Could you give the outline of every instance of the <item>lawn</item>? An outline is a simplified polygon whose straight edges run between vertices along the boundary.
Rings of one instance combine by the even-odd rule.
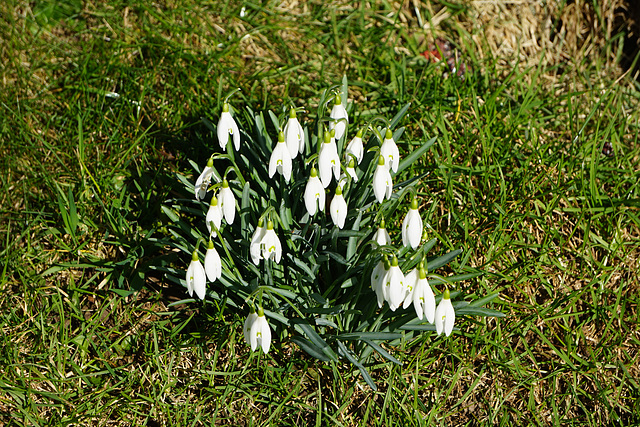
[[[562,425],[640,425],[640,112],[633,23],[623,21],[625,2],[446,2],[342,2],[145,1],[9,0],[0,5],[0,221],[4,244],[0,245],[0,425],[334,425],[353,426]],[[233,108],[267,112],[291,103],[305,108],[303,121],[315,116],[322,91],[339,84],[347,76],[351,119],[360,124],[379,114],[391,118],[409,103],[399,150],[404,157],[435,136],[435,144],[400,176],[406,179],[425,174],[416,187],[437,255],[459,248],[462,252],[438,274],[475,276],[455,284],[463,300],[499,294],[488,306],[506,317],[459,317],[449,338],[430,332],[411,334],[382,345],[402,366],[375,355],[362,360],[378,388],[372,390],[352,363],[317,361],[287,337],[275,337],[268,355],[251,351],[244,342],[242,326],[248,312],[219,300],[185,302],[186,291],[165,275],[167,268],[186,269],[190,254],[171,250],[166,202],[185,192],[176,175],[198,178],[190,160],[201,166],[218,144],[208,122],[218,123],[224,96],[238,87]],[[401,218],[389,219],[389,231],[399,231]]]

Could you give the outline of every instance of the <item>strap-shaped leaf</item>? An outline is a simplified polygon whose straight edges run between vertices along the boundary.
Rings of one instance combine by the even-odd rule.
[[[398,360],[379,345],[376,343],[370,340],[363,340],[366,344],[370,346],[383,357],[392,362],[401,366],[402,366],[402,362]]]
[[[405,104],[399,112],[391,119],[390,126],[393,129],[396,125],[404,116],[407,112],[410,107],[411,103],[410,102],[406,104]]]
[[[323,361],[328,362],[332,360],[324,354],[321,349],[316,346],[309,340],[303,337],[298,336],[294,336],[291,340],[295,343],[306,352],[311,356]]]
[[[297,323],[295,326],[307,336],[315,346],[319,348],[322,352],[324,354],[332,360],[337,362],[338,358],[333,350],[315,331],[309,324],[305,323]]]
[[[397,174],[401,172],[407,168],[415,161],[423,155],[436,141],[436,137],[433,137],[422,145],[422,146],[415,150],[410,154],[402,160],[399,162]]]
[[[391,340],[401,338],[402,334],[398,333],[388,332],[354,332],[352,333],[347,333],[341,334],[337,336],[338,339],[349,340]]]
[[[375,391],[377,391],[377,388],[366,368],[353,357],[350,352],[342,342],[337,341],[339,348],[344,356],[354,365],[358,368],[366,383]]]
[[[469,305],[468,306],[455,310],[456,315],[468,315],[472,316],[493,317],[506,317],[506,314],[497,310],[481,307],[476,307]]]
[[[427,270],[431,271],[447,264],[462,252],[461,248],[455,250],[434,259],[427,259]]]

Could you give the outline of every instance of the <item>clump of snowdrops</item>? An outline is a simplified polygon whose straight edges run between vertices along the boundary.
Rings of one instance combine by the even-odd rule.
[[[323,361],[348,360],[359,368],[367,384],[376,388],[363,363],[375,352],[393,363],[401,363],[379,344],[385,340],[392,345],[406,334],[428,333],[449,336],[462,315],[499,316],[499,312],[481,307],[497,295],[464,302],[454,283],[473,278],[476,274],[441,277],[434,271],[461,253],[460,249],[437,256],[428,255],[437,242],[431,235],[419,208],[430,201],[418,197],[417,188],[425,174],[410,177],[405,171],[437,141],[433,138],[401,157],[398,145],[405,128],[397,127],[410,105],[404,106],[393,118],[376,117],[367,123],[352,123],[347,104],[348,92],[346,77],[341,85],[322,92],[313,122],[307,119],[306,106],[279,106],[275,112],[255,112],[249,107],[232,106],[231,94],[224,101],[215,127],[209,119],[202,119],[216,136],[218,145],[209,158],[192,163],[197,172],[195,180],[177,176],[193,195],[192,200],[172,200],[164,209],[172,221],[173,245],[191,256],[182,276],[170,276],[183,285],[193,304],[211,299],[222,301],[245,314],[244,337],[251,349],[268,353],[274,340],[291,340],[307,353]],[[196,216],[195,228],[188,224],[187,218]],[[403,218],[399,224],[390,224],[398,218]]]

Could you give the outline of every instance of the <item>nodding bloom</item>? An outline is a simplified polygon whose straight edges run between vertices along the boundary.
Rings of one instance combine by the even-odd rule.
[[[334,103],[330,114],[330,118],[333,119],[329,125],[330,130],[335,128],[335,138],[338,140],[344,135],[348,124],[348,115],[346,110],[342,102],[340,95],[336,95],[334,99]]]
[[[229,104],[225,102],[223,105],[223,109],[218,123],[217,132],[220,147],[226,151],[227,143],[230,137],[232,137],[234,146],[236,151],[239,150],[240,144],[240,135],[238,127],[229,110]]]
[[[197,200],[203,199],[206,195],[209,186],[214,172],[213,163],[213,159],[209,158],[205,167],[196,181],[194,188],[195,192],[195,196]]]
[[[252,236],[250,244],[250,253],[252,260],[255,265],[259,265],[259,263],[262,258],[262,253],[260,245],[261,245],[261,241],[264,236],[266,232],[266,228],[264,226],[264,220],[261,218]]]
[[[243,331],[245,341],[248,346],[251,347],[251,333],[250,335],[252,325],[258,317],[258,316],[254,309],[252,308],[249,315],[244,322]]]
[[[382,246],[391,244],[391,239],[385,227],[386,227],[386,224],[383,218],[380,223],[379,227],[374,236],[374,239],[378,245]]]
[[[370,280],[371,282],[371,286],[374,291],[376,295],[379,308],[382,308],[385,300],[383,288],[384,288],[384,280],[387,273],[390,267],[390,264],[385,254],[385,256],[378,263],[372,272]]]
[[[265,233],[260,242],[262,256],[265,260],[270,259],[275,260],[276,263],[279,263],[281,258],[282,252],[282,247],[278,237],[273,229],[274,225],[272,221],[268,221],[267,226]]]
[[[214,282],[216,280],[221,277],[222,269],[221,259],[218,253],[214,247],[213,242],[209,239],[207,250],[205,256],[204,267],[207,277],[210,282]]]
[[[189,296],[193,296],[194,291],[199,298],[203,300],[205,299],[206,287],[206,275],[205,270],[198,258],[197,250],[192,253],[192,260],[188,267],[186,274],[186,279],[187,289]]]
[[[378,164],[374,173],[373,178],[373,188],[374,194],[378,202],[381,203],[385,198],[390,199],[393,188],[393,184],[391,176],[389,171],[385,165],[385,160],[383,156],[379,156]]]
[[[436,331],[439,336],[443,331],[447,337],[452,333],[455,320],[455,312],[450,299],[450,293],[448,289],[445,289],[442,299],[437,307],[435,311],[435,320]]]
[[[349,143],[345,151],[347,155],[349,155],[356,159],[357,163],[360,164],[364,155],[364,149],[362,137],[363,135],[363,130],[359,129],[356,135]]]
[[[278,139],[270,158],[269,165],[269,176],[271,179],[277,170],[285,179],[287,183],[290,180],[292,171],[292,158],[285,142],[284,132],[279,132]]]
[[[286,144],[290,154],[291,159],[295,159],[298,153],[303,153],[305,145],[304,133],[303,129],[296,116],[296,111],[292,108],[290,111],[289,119],[284,128],[284,136]]]
[[[252,351],[255,351],[259,346],[263,351],[266,355],[269,351],[271,340],[271,330],[264,314],[263,309],[259,306],[257,316],[252,320],[249,332],[249,341]]]
[[[395,255],[391,261],[390,267],[384,279],[384,287],[383,291],[385,299],[389,304],[392,311],[395,311],[403,302],[406,290],[406,286],[404,283],[405,278],[399,267],[397,258]]]
[[[340,175],[340,162],[337,150],[337,145],[334,138],[332,138],[330,132],[325,132],[324,136],[324,140],[321,145],[318,157],[318,168],[320,180],[324,188],[328,187],[332,178],[332,173],[336,180],[338,180]]]
[[[218,194],[218,201],[224,218],[228,224],[232,224],[234,220],[235,216],[235,197],[232,191],[229,186],[228,182],[225,178],[222,183],[222,186]]]
[[[420,244],[423,232],[423,223],[420,215],[418,211],[418,202],[416,198],[414,198],[411,203],[410,208],[403,221],[402,230],[402,235],[403,245],[406,247],[410,247],[415,250]]]
[[[336,186],[335,194],[331,202],[330,207],[330,213],[333,223],[341,229],[345,226],[344,225],[348,209],[347,204],[342,193],[342,190],[340,186]]]
[[[216,231],[220,228],[222,220],[223,214],[219,204],[216,196],[214,195],[211,200],[209,208],[206,215],[206,225],[210,236],[214,237],[218,236]]]
[[[305,187],[304,198],[306,209],[310,216],[312,216],[318,211],[316,210],[324,211],[325,205],[325,190],[323,185],[318,177],[317,171],[315,167],[312,167],[309,179]]]
[[[413,288],[414,288],[412,299],[416,313],[419,319],[423,320],[423,316],[430,323],[434,323],[436,308],[435,297],[426,277],[426,271],[420,266]]]
[[[385,163],[387,167],[391,169],[394,173],[397,172],[399,162],[400,158],[399,155],[399,151],[393,137],[391,130],[387,128],[385,135],[385,138],[382,144],[380,149],[380,153],[385,159]]]
[[[358,182],[358,177],[355,170],[355,163],[353,159],[350,159],[347,165],[346,170],[348,175],[352,178],[354,182]]]

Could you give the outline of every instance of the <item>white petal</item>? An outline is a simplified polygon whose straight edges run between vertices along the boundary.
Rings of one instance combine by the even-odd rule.
[[[259,262],[262,258],[261,254],[260,243],[266,231],[266,227],[257,227],[252,236],[250,244],[250,253],[252,260],[255,265],[259,265]]]
[[[391,266],[389,273],[387,277],[388,295],[388,300],[391,310],[394,311],[403,303],[404,295],[406,291],[406,288],[404,284],[404,276],[399,267],[397,266]]]
[[[364,152],[364,148],[362,138],[355,136],[348,145],[346,149],[346,154],[352,154],[356,159],[357,164],[360,164],[362,160]]]
[[[228,224],[232,224],[234,220],[235,216],[235,197],[232,191],[229,187],[222,187],[219,192],[218,201],[224,217]]]
[[[408,308],[413,301],[414,296],[417,289],[418,277],[418,269],[414,268],[406,275],[404,281],[406,289],[403,304],[403,308]],[[422,315],[418,315],[419,319],[422,319]]]
[[[215,229],[219,229],[221,225],[222,217],[222,212],[219,204],[215,205],[216,206],[210,205],[210,206],[206,216],[206,224],[209,234],[213,237],[217,236]],[[213,230],[211,225],[212,221],[215,228]]]
[[[206,274],[204,268],[199,260],[192,260],[187,271],[187,285],[188,291],[190,296],[192,296],[194,291],[200,299],[205,299],[206,285]]]
[[[417,209],[410,209],[403,220],[402,235],[403,245],[415,249],[419,246],[422,237],[423,225],[420,215]]]
[[[386,229],[380,228],[379,227],[375,234],[374,239],[378,244],[382,246],[385,245],[390,245],[391,243],[391,239]]]
[[[195,196],[197,200],[203,199],[206,195],[207,190],[211,181],[214,169],[211,167],[205,166],[205,168],[197,179],[194,188],[195,192]]]
[[[251,313],[250,313],[246,320],[245,320],[243,329],[244,337],[245,341],[247,345],[251,346],[250,334],[252,325],[258,317],[257,313],[253,312]]]
[[[330,116],[335,121],[330,122],[330,130],[335,128],[335,137],[338,141],[342,137],[346,130],[348,122],[348,115],[345,108],[342,104],[338,104],[333,106],[331,111]]]
[[[382,144],[380,149],[380,153],[385,159],[385,166],[395,172],[397,172],[399,161],[399,151],[395,142],[392,138],[388,139],[385,139]]]
[[[237,128],[237,127],[229,111],[226,112],[222,112],[218,123],[217,132],[220,147],[225,150],[231,133],[232,135]]]
[[[306,208],[310,216],[314,216],[318,209],[324,212],[325,200],[325,192],[324,188],[322,184],[317,176],[313,177],[310,177],[307,183],[305,188],[304,199]]]
[[[304,133],[302,128],[297,118],[292,118],[290,117],[284,129],[285,142],[289,151],[291,159],[295,159],[299,151],[301,152],[303,151],[299,148],[304,146]]]
[[[455,313],[450,299],[445,299],[443,298],[440,303],[436,309],[435,314],[435,319],[434,319],[437,332],[439,336],[443,331],[448,337],[451,333],[454,325],[455,319]]]
[[[216,280],[221,277],[221,268],[222,270],[221,260],[219,255],[215,248],[207,249],[205,256],[204,266],[207,278],[210,282],[214,282]]]
[[[260,345],[264,353],[267,353],[270,347],[271,337],[271,332],[268,323],[266,319],[263,314],[263,316],[258,316],[256,320],[253,323],[250,330],[250,342],[252,350],[256,350]]]
[[[374,194],[378,202],[381,204],[385,197],[390,199],[392,186],[391,178],[389,172],[384,165],[378,165],[374,173],[373,180],[373,186]]]
[[[348,208],[345,200],[342,194],[334,196],[330,205],[330,213],[333,223],[341,229],[345,226],[344,225]]]

